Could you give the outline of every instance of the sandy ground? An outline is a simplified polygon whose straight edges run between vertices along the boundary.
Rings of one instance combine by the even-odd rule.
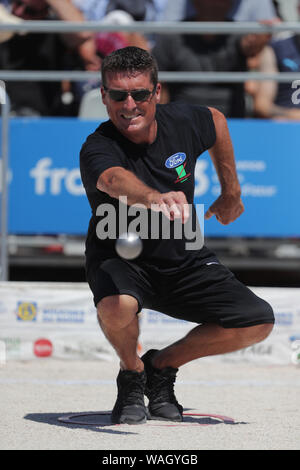
[[[151,420],[140,426],[120,425],[111,425],[109,413],[113,406],[116,396],[115,378],[118,372],[118,361],[67,361],[50,358],[42,358],[27,362],[10,361],[0,367],[0,449],[7,450],[125,450],[300,450],[300,369],[295,366],[261,366],[246,364],[206,364],[196,361],[180,368],[175,390],[179,402],[183,404],[186,413],[183,423],[177,424]]]

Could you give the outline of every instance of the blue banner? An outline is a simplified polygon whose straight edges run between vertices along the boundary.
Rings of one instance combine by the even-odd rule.
[[[86,233],[87,227],[91,212],[80,177],[79,164],[79,154],[81,146],[88,134],[92,132],[99,124],[82,121],[72,118],[61,118],[23,119],[17,118],[11,120],[10,139],[10,157],[11,179],[9,195],[9,232],[15,234],[69,234],[80,235]]]
[[[242,197],[245,208],[245,212],[233,223],[223,226],[214,218],[205,222],[205,236],[278,237],[300,237],[299,205],[300,199],[300,187],[299,183],[300,165],[299,143],[300,123],[293,122],[275,122],[260,120],[230,120],[229,127],[234,146],[238,175],[242,190]],[[210,159],[202,156],[198,159],[196,172],[197,186],[196,184],[195,202],[204,202],[205,206],[209,206],[213,202],[220,192],[217,177]]]
[[[79,152],[82,144],[86,138],[100,124],[95,121],[84,121],[74,118],[12,118],[10,125],[10,176],[9,199],[9,234],[54,234],[85,235],[91,213],[80,178],[79,165]],[[300,237],[299,209],[300,193],[299,177],[300,171],[300,161],[298,147],[298,137],[300,133],[300,123],[263,121],[259,120],[229,120],[229,127],[234,145],[237,168],[242,190],[245,213],[234,223],[224,226],[219,223],[213,218],[205,222],[205,236],[286,237]],[[195,203],[205,204],[205,211],[218,196],[220,191],[217,175],[207,152],[199,157],[196,169]]]

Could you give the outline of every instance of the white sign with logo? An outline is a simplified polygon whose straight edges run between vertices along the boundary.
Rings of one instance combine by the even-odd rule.
[[[71,359],[92,359],[111,360],[117,357],[99,327],[91,293],[86,283],[41,283],[1,282],[0,287],[0,363],[13,359],[18,360],[52,357]],[[276,324],[270,336],[263,342],[234,353],[201,359],[205,361],[246,362],[261,364],[300,364],[300,290],[292,288],[253,288],[254,292],[271,304],[275,312]],[[174,319],[152,310],[143,310],[139,316],[141,332],[139,346],[140,354],[151,348],[162,348],[184,336],[195,324]]]

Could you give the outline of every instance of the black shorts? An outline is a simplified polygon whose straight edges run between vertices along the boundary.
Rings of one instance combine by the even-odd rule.
[[[247,287],[238,280],[230,270],[218,262],[209,262],[199,265],[166,273],[156,268],[141,266],[133,262],[125,261],[119,258],[113,258],[102,262],[98,269],[88,275],[88,281],[94,296],[95,307],[101,299],[107,296],[122,294],[127,294],[135,297],[138,303],[138,313],[144,308],[151,309],[175,318],[196,323],[216,323],[225,328],[246,327],[264,323],[274,323],[274,315],[271,306],[265,301],[257,296]]]

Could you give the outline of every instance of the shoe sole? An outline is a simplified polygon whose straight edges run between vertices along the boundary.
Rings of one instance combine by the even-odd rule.
[[[146,423],[147,419],[147,417],[145,417],[138,421],[134,420],[132,420],[129,418],[125,418],[117,421],[111,420],[111,423],[114,424],[122,424],[137,425]]]
[[[147,419],[150,420],[167,421],[178,422],[182,422],[183,420],[182,416],[177,418],[170,418],[162,417],[154,415],[150,415],[152,414],[148,411],[147,415]]]
[[[147,419],[152,420],[162,421],[177,422],[181,422],[183,421],[181,417],[181,419],[174,419],[161,417],[151,416],[151,417]]]

